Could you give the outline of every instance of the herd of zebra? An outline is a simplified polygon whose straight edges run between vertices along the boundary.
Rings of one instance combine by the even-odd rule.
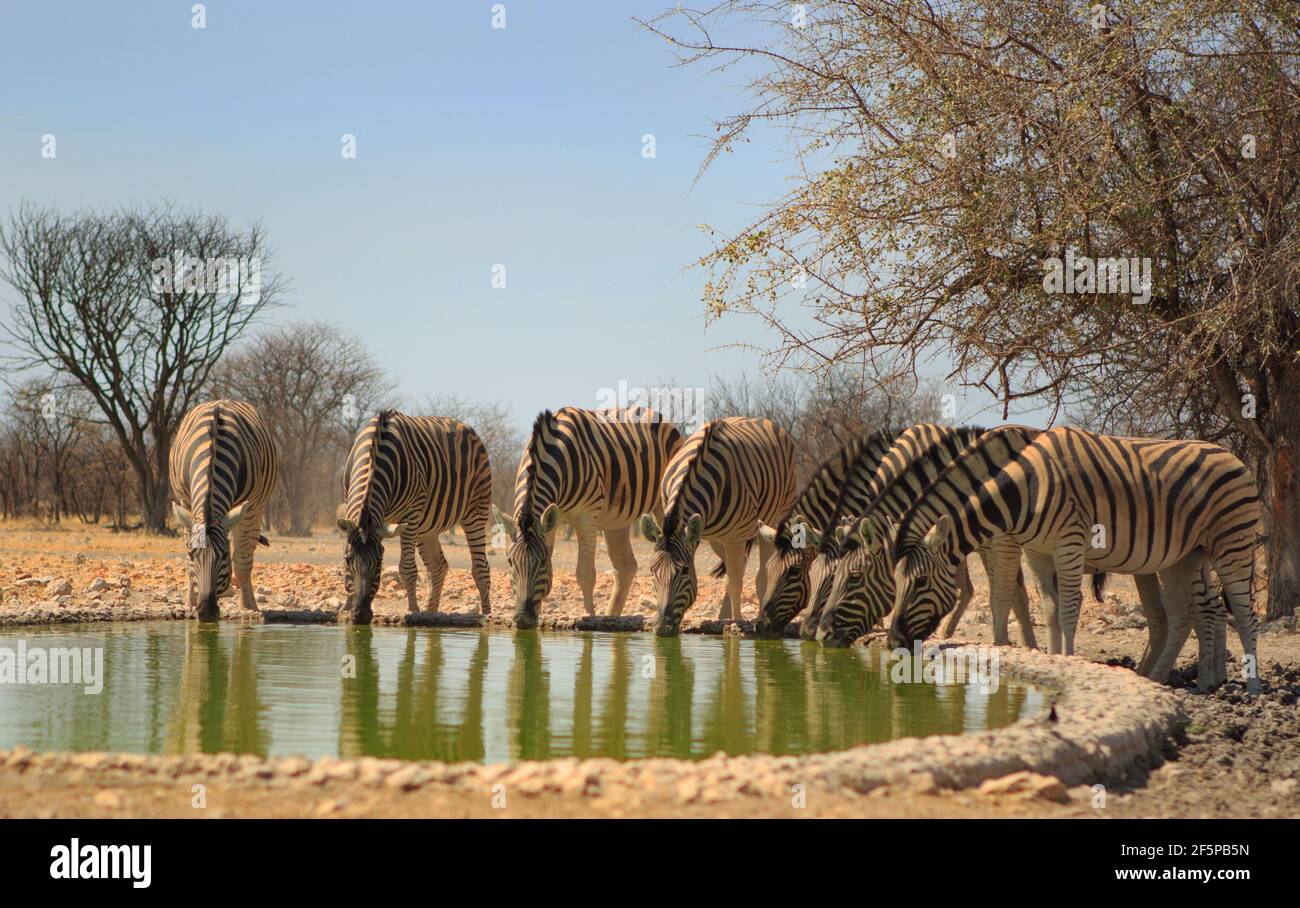
[[[1252,592],[1259,505],[1255,480],[1240,459],[1211,442],[1110,437],[1067,427],[1041,430],[1011,425],[990,429],[923,424],[855,439],[824,463],[801,490],[796,486],[794,441],[771,420],[743,417],[715,418],[685,439],[673,425],[648,409],[590,410],[568,407],[538,415],[518,467],[512,516],[492,506],[487,450],[473,429],[453,419],[380,412],[361,428],[349,453],[337,523],[345,538],[346,608],[355,623],[371,621],[386,539],[400,538],[399,573],[412,611],[416,611],[417,551],[430,576],[427,608],[437,611],[448,565],[438,537],[458,524],[466,536],[482,613],[490,612],[490,576],[486,552],[490,520],[508,534],[516,627],[534,627],[551,588],[554,535],[562,519],[573,525],[578,541],[576,576],[588,614],[594,614],[596,537],[602,532],[617,579],[607,613],[621,614],[637,568],[630,537],[634,523],[652,544],[657,634],[674,635],[697,596],[696,550],[705,541],[721,560],[712,574],[727,577],[719,618],[739,621],[743,573],[752,546],[758,544],[756,636],[779,637],[801,611],[800,636],[832,646],[848,646],[889,615],[890,643],[908,647],[934,633],[946,615],[949,636],[972,595],[966,556],[979,554],[989,578],[995,643],[1007,644],[1009,615],[1015,613],[1026,646],[1036,647],[1021,564],[1022,553],[1039,585],[1053,653],[1073,653],[1083,574],[1090,572],[1098,599],[1107,572],[1134,574],[1150,636],[1138,672],[1164,681],[1194,627],[1199,645],[1198,685],[1204,690],[1226,681],[1226,626],[1230,617],[1241,640],[1248,689],[1258,689]],[[194,408],[183,421],[169,461],[175,515],[188,530],[189,605],[200,620],[215,620],[233,573],[245,608],[256,609],[249,575],[265,506],[276,484],[277,456],[273,438],[251,405],[223,399]]]

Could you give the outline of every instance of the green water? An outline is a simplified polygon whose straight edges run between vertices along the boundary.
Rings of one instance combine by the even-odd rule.
[[[170,753],[226,751],[281,756],[372,756],[488,762],[573,756],[704,758],[716,752],[792,754],[830,750],[906,736],[975,731],[1010,724],[1045,707],[1041,692],[1006,681],[990,695],[974,685],[894,684],[876,652],[860,647],[834,651],[796,640],[761,641],[698,637],[661,638],[648,634],[541,633],[530,631],[220,624],[216,627],[175,621],[11,630],[0,634],[0,648],[103,647],[103,690],[95,695],[74,684],[0,683],[0,748]]]

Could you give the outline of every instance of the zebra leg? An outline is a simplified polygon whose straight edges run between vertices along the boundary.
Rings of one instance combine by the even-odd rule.
[[[765,594],[767,581],[766,572],[766,566],[775,548],[774,544],[765,533],[758,533],[758,566],[755,581],[755,585],[758,602],[762,602]],[[739,610],[737,610],[737,619],[739,620]],[[815,620],[811,625],[815,627]]]
[[[437,533],[429,533],[418,540],[419,553],[429,575],[430,589],[426,602],[427,610],[435,613],[439,611],[441,594],[448,568],[448,564]]]
[[[1017,552],[1015,568],[1015,585],[1011,592],[1011,609],[1016,618],[1021,631],[1022,641],[1025,647],[1031,649],[1038,648],[1031,615],[1024,574],[1020,564],[1020,556]]]
[[[1081,532],[1073,542],[1060,547],[1054,556],[1059,615],[1064,655],[1074,655],[1074,639],[1082,595],[1082,582],[1084,562],[1083,546],[1084,542]]]
[[[722,544],[710,541],[709,545],[724,567],[726,567],[726,551]],[[723,613],[729,614],[731,606],[730,591],[730,583],[728,582],[725,588],[724,597],[720,605],[720,615]]]
[[[726,596],[719,608],[719,618],[724,621],[740,619],[744,573],[747,557],[745,542],[727,543],[723,548],[723,558],[726,569]]]
[[[1208,692],[1219,684],[1218,643],[1220,638],[1226,638],[1226,634],[1218,633],[1223,624],[1220,618],[1217,597],[1211,598],[1208,566],[1202,558],[1199,569],[1192,573],[1190,589],[1192,615],[1198,643],[1198,663],[1197,692]]]
[[[1257,621],[1252,605],[1253,553],[1253,538],[1250,545],[1245,547],[1244,552],[1231,550],[1213,555],[1211,559],[1212,566],[1218,575],[1233,618],[1243,651],[1243,670],[1249,694],[1261,691],[1256,646]],[[1223,544],[1230,546],[1240,541],[1226,539]]]
[[[637,570],[637,563],[631,544],[631,526],[604,530],[607,551],[616,573],[616,586],[608,608],[608,615],[613,616],[621,615]]]
[[[1168,623],[1158,575],[1153,574],[1134,575],[1142,610],[1147,623],[1148,640],[1142,656],[1137,667],[1137,674],[1148,678],[1155,662],[1163,651],[1168,634]]]
[[[596,575],[595,560],[597,537],[594,523],[588,518],[574,519],[574,524],[578,538],[578,551],[576,567],[576,578],[582,593],[585,611],[588,616],[595,615],[594,596],[594,588]]]
[[[942,637],[947,640],[953,636],[965,610],[973,597],[973,586],[969,573],[967,559],[963,558],[959,564],[956,572],[957,594],[957,604],[945,623],[942,630]],[[979,557],[984,558],[983,551]]]
[[[486,504],[481,512],[460,525],[471,554],[471,570],[480,599],[480,612],[485,615],[491,612],[490,593],[490,569],[486,553],[487,530],[489,510]]]
[[[1044,611],[1048,628],[1048,652],[1053,655],[1062,653],[1062,634],[1059,592],[1057,586],[1055,561],[1053,555],[1025,550],[1025,557],[1038,584],[1041,605]]]
[[[987,556],[984,562],[990,581],[990,603],[993,616],[995,644],[1010,645],[1008,624],[1011,609],[1016,608],[1026,644],[1036,648],[1032,630],[1032,624],[1027,611],[1027,599],[1020,601],[1021,592],[1017,587],[1023,587],[1023,578],[1020,571],[1021,549],[1009,537],[996,537],[987,548]],[[1025,636],[1026,627],[1030,628]],[[1018,614],[1023,608],[1024,614]]]
[[[416,552],[417,544],[414,536],[406,530],[407,525],[403,523],[400,538],[399,577],[406,591],[408,607],[408,612],[413,613],[419,611],[417,600],[418,571],[416,563]]]
[[[251,579],[251,571],[255,551],[261,531],[262,517],[260,508],[250,511],[251,504],[246,506],[246,510],[235,531],[233,567],[234,583],[239,586],[242,606],[245,610],[257,612],[258,608]]]
[[[1211,585],[1208,577],[1204,580],[1208,596],[1214,596],[1207,603],[1207,607],[1212,607],[1215,615],[1214,634],[1214,663],[1215,669],[1214,684],[1217,688],[1228,681],[1227,668],[1227,648],[1226,644],[1228,619],[1228,611],[1225,604],[1217,593],[1217,589]],[[1206,566],[1208,573],[1208,562]]]
[[[1166,682],[1190,633],[1189,610],[1193,573],[1198,570],[1197,560],[1200,556],[1193,556],[1160,572],[1163,602],[1168,621],[1167,639],[1149,677],[1158,682]]]

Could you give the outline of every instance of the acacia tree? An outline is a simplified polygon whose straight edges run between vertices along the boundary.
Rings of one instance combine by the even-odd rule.
[[[25,202],[0,229],[0,276],[18,296],[4,327],[16,370],[39,368],[83,387],[105,419],[135,474],[141,512],[147,529],[164,533],[169,500],[168,461],[172,439],[185,412],[198,401],[221,354],[279,294],[281,281],[270,269],[264,231],[257,224],[242,232],[232,228],[223,217],[180,211],[170,206],[66,215]]]
[[[777,332],[776,358],[803,357],[815,368],[850,360],[908,372],[919,357],[941,350],[953,361],[951,379],[989,390],[1006,402],[1031,397],[1060,408],[1076,394],[1173,410],[1172,428],[1215,427],[1256,470],[1263,491],[1269,572],[1269,617],[1291,614],[1300,595],[1300,485],[1295,462],[1300,435],[1300,9],[1292,0],[1066,3],[1055,0],[829,0],[814,5],[725,0],[702,12],[672,11],[645,26],[673,43],[681,62],[737,67],[751,78],[752,104],[720,121],[709,163],[763,125],[787,129],[796,164],[791,189],[736,234],[714,230],[704,297],[711,317],[737,312],[760,316]],[[1120,258],[1139,263],[1134,284],[1118,280]],[[794,316],[795,301],[812,310],[813,328]],[[1100,289],[1096,277],[1102,259],[1116,259]],[[768,40],[752,41],[756,21]]]
[[[329,324],[320,322],[301,322],[266,330],[224,360],[213,374],[212,395],[244,400],[255,405],[266,421],[279,446],[280,462],[277,496],[284,512],[283,528],[289,535],[309,536],[313,519],[332,512],[338,500],[337,476],[358,427],[392,396],[394,385],[359,339]]]

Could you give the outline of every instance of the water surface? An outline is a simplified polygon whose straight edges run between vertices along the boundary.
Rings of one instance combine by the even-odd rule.
[[[971,684],[893,684],[876,651],[858,647],[835,651],[797,640],[761,641],[711,637],[461,629],[219,624],[161,621],[9,630],[0,634],[0,647],[103,647],[103,691],[88,695],[80,684],[0,684],[0,748],[160,753],[231,752],[278,756],[372,756],[495,763],[515,759],[609,756],[618,759],[658,756],[699,759],[721,750],[731,754],[819,752],[906,736],[977,731],[1009,724],[1044,708],[1042,693],[1006,680],[990,694]]]

